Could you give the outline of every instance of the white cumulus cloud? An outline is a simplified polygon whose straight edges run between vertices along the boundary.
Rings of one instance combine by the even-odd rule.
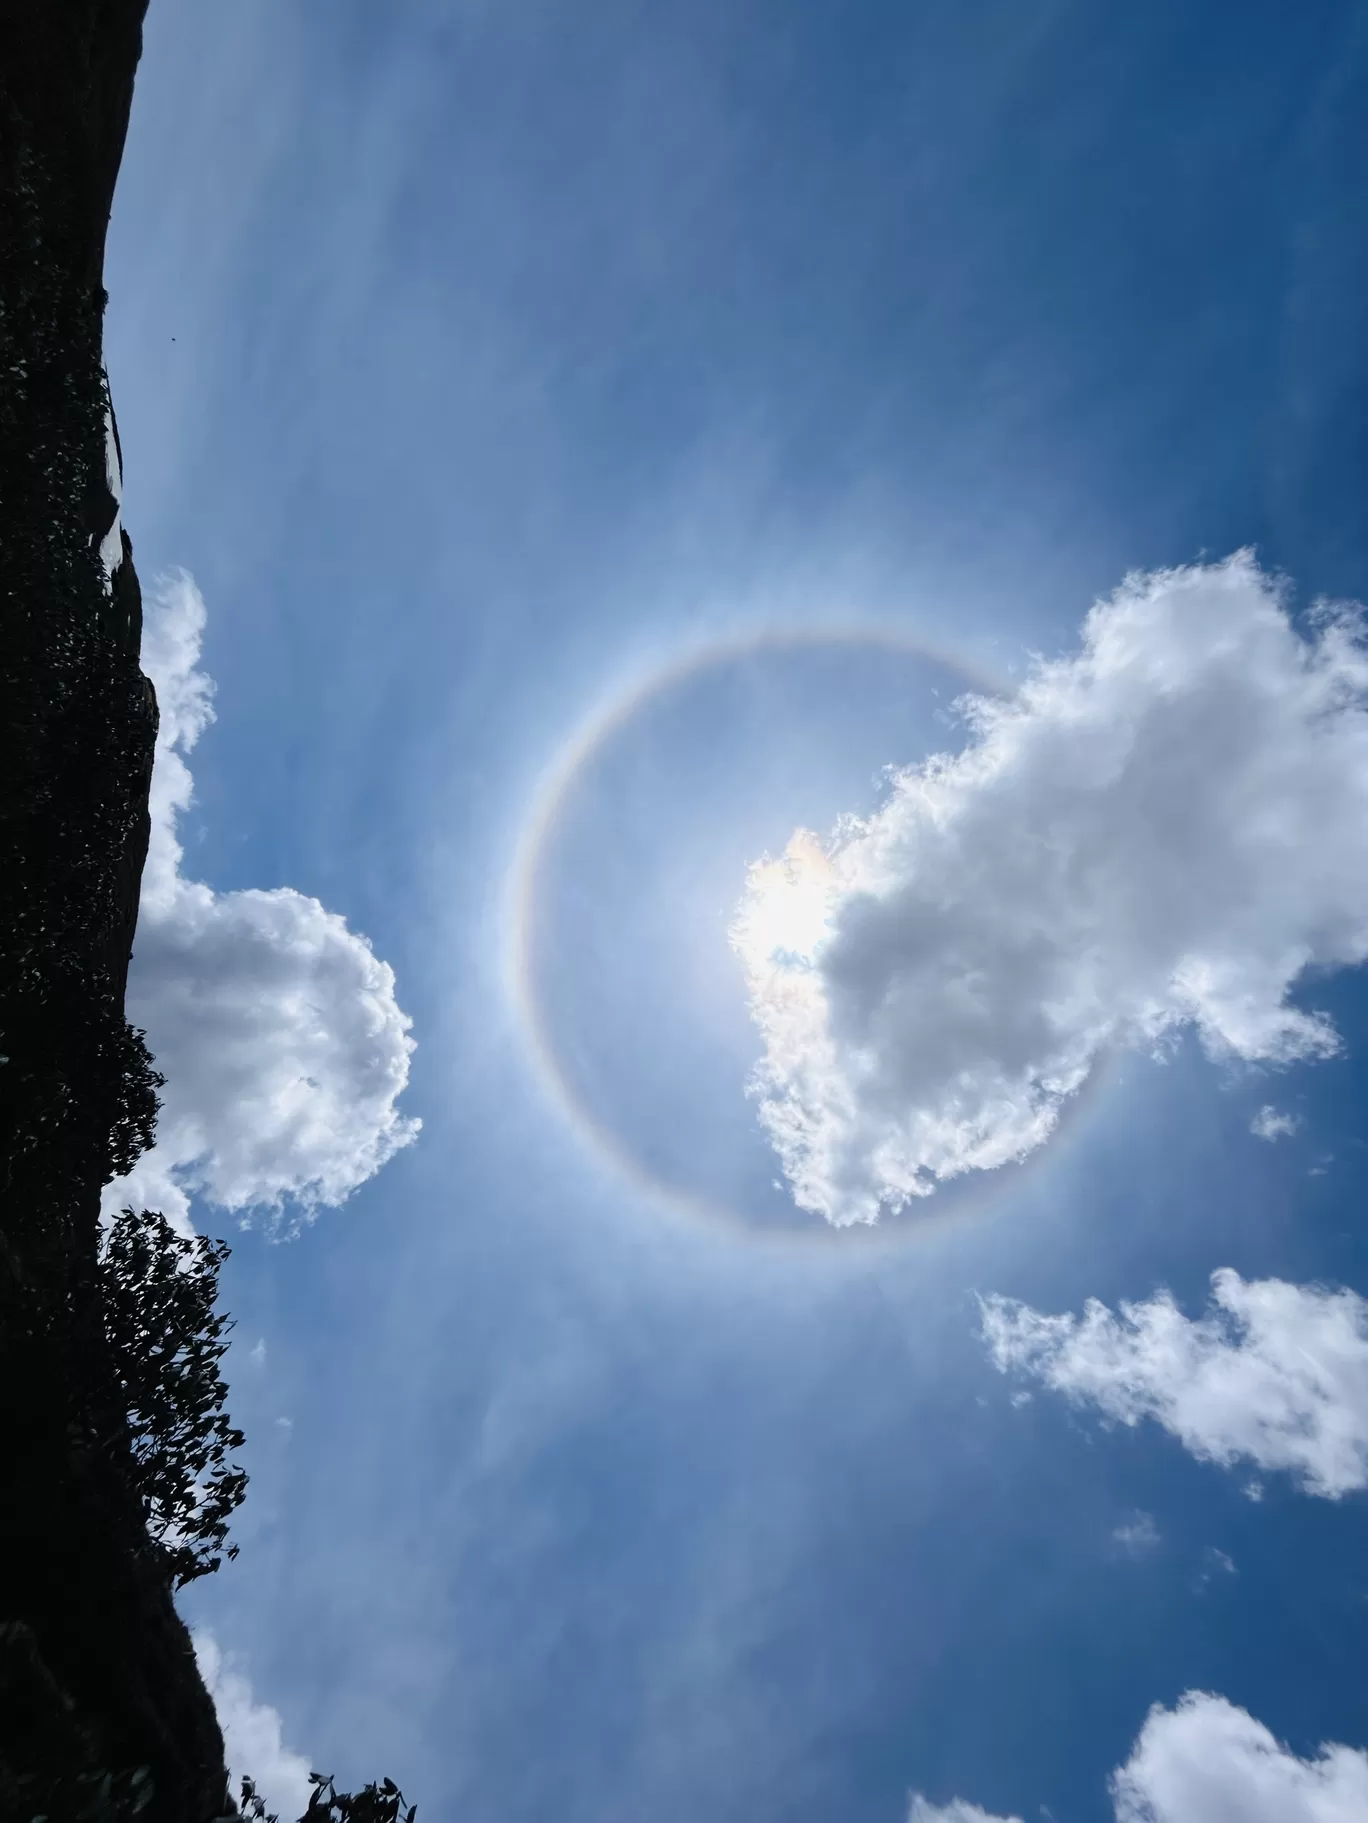
[[[1246,1461],[1265,1471],[1287,1471],[1307,1493],[1334,1499],[1368,1485],[1368,1301],[1354,1293],[1274,1280],[1246,1281],[1231,1269],[1213,1274],[1211,1307],[1201,1317],[1187,1318],[1166,1290],[1141,1303],[1121,1303],[1118,1313],[1091,1299],[1081,1314],[1042,1315],[1021,1302],[994,1296],[982,1300],[983,1334],[998,1370],[1030,1375],[1078,1404],[1093,1406],[1107,1419],[1132,1426],[1147,1418],[1157,1421],[1198,1458],[1227,1466]]]
[[[838,1224],[872,1220],[958,1174],[1019,1159],[1044,1142],[1105,1049],[1121,1044],[1160,1047],[1190,1026],[1211,1055],[1274,1065],[1327,1056],[1339,1046],[1330,1020],[1288,998],[1309,969],[1358,964],[1368,953],[1368,661],[1360,609],[1319,609],[1302,632],[1290,620],[1280,584],[1242,552],[1224,562],[1134,576],[1087,615],[1076,653],[1035,663],[1015,697],[965,699],[968,745],[890,775],[889,795],[871,817],[844,821],[827,841],[800,830],[783,857],[754,864],[732,933],[765,1049],[756,1079],[761,1115],[799,1204]]]
[[[1116,1823],[1360,1823],[1368,1813],[1368,1753],[1338,1744],[1324,1745],[1313,1758],[1299,1758],[1247,1712],[1218,1695],[1188,1691],[1173,1708],[1153,1707],[1126,1763],[1113,1774],[1110,1785]],[[999,1819],[960,1799],[942,1808],[914,1796],[907,1823],[1019,1823],[1019,1819]]]
[[[197,667],[206,609],[193,581],[183,573],[166,581],[148,601],[142,661],[157,690],[161,716],[151,794],[152,830],[128,992],[129,1018],[143,1029],[166,1083],[156,1145],[129,1177],[106,1188],[106,1209],[134,1201],[185,1222],[192,1193],[233,1212],[262,1212],[274,1227],[287,1226],[345,1198],[415,1136],[419,1125],[395,1107],[410,1071],[410,1021],[397,1005],[393,972],[345,922],[314,899],[287,888],[220,892],[185,876],[178,824],[194,793],[186,757],[213,716],[211,683]]]
[[[1117,1823],[1241,1823],[1359,1823],[1368,1813],[1368,1754],[1342,1745],[1326,1745],[1314,1759],[1298,1758],[1253,1717],[1221,1696],[1189,1691],[1172,1710],[1153,1708],[1126,1764],[1113,1776],[1112,1793]]]
[[[254,1701],[250,1682],[232,1657],[223,1653],[212,1633],[202,1630],[192,1636],[199,1669],[215,1705],[224,1738],[227,1762],[235,1800],[243,1777],[251,1777],[269,1809],[287,1820],[303,1815],[311,1793],[308,1759],[283,1746],[281,1714],[272,1706]]]

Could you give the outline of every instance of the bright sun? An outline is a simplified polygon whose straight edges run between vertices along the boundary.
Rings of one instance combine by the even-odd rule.
[[[838,872],[815,833],[801,828],[794,834],[781,857],[758,860],[748,870],[746,891],[731,931],[731,942],[749,970],[813,962],[823,938],[829,933],[832,902],[841,885]]]

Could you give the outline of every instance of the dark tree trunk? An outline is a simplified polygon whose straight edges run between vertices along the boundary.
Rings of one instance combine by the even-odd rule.
[[[99,549],[116,513],[106,476],[106,388],[102,365],[103,261],[107,222],[126,130],[146,0],[0,0],[0,1055],[0,1525],[0,1818],[123,1817],[151,1782],[146,1823],[202,1823],[224,1810],[223,1746],[214,1713],[130,1485],[127,1431],[106,1353],[96,1271],[100,1188],[146,1137],[155,1100],[146,1059],[123,1017],[124,990],[148,835],[147,799],[156,727],[155,696],[138,666],[142,605],[126,533],[111,582]]]

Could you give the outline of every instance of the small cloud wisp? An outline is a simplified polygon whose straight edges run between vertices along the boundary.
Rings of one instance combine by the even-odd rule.
[[[1256,1114],[1250,1124],[1250,1131],[1257,1138],[1269,1143],[1276,1143],[1279,1139],[1293,1136],[1300,1130],[1301,1120],[1295,1115],[1280,1111],[1270,1104],[1265,1104]]]

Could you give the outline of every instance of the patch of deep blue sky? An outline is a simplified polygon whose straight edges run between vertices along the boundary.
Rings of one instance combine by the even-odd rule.
[[[502,881],[537,774],[602,690],[691,641],[744,626],[869,616],[984,656],[1058,647],[1123,571],[1254,541],[1310,595],[1367,595],[1364,277],[1368,14],[1362,6],[623,5],[204,7],[154,0],[111,250],[109,350],[140,566],[188,565],[206,594],[220,721],[193,758],[200,803],[188,863],[219,886],[294,884],[347,915],[395,965],[420,1043],[409,1105],[427,1121],[421,1143],[294,1247],[239,1246],[229,1289],[245,1338],[267,1337],[266,1363],[234,1375],[255,1474],[239,1562],[193,1600],[315,1763],[396,1770],[432,1816],[896,1821],[907,1789],[1088,1823],[1149,1704],[1194,1685],[1223,1691],[1295,1744],[1367,1740],[1361,1511],[1270,1489],[1262,1505],[1158,1436],[1101,1434],[1046,1402],[1016,1411],[973,1340],[972,1286],[1059,1308],[1171,1286],[1195,1300],[1213,1266],[1367,1285],[1358,1133],[1368,1016],[1360,982],[1316,985],[1350,1038],[1351,1059],[1273,1083],[1225,1079],[1196,1057],[1129,1069],[1085,1127],[978,1222],[909,1251],[780,1254],[658,1220],[548,1113],[505,1010],[499,941]],[[813,745],[868,780],[897,712],[850,666],[774,674],[779,713],[759,712],[735,673],[684,698],[582,810],[592,852],[563,880],[565,928],[606,928],[615,791],[641,861],[622,967],[641,970],[651,890],[708,818],[729,833],[812,774]],[[612,979],[568,1009],[600,1069],[611,1069]],[[1248,1138],[1248,1116],[1266,1098],[1303,1110],[1306,1136],[1274,1149]],[[694,1003],[664,983],[652,1016],[665,1060]],[[607,1084],[622,1122],[662,1118],[633,1079]],[[1129,1555],[1111,1538],[1141,1508],[1161,1541]],[[1230,1553],[1239,1575],[1202,1579],[1208,1546]],[[660,772],[654,828],[641,778]]]

